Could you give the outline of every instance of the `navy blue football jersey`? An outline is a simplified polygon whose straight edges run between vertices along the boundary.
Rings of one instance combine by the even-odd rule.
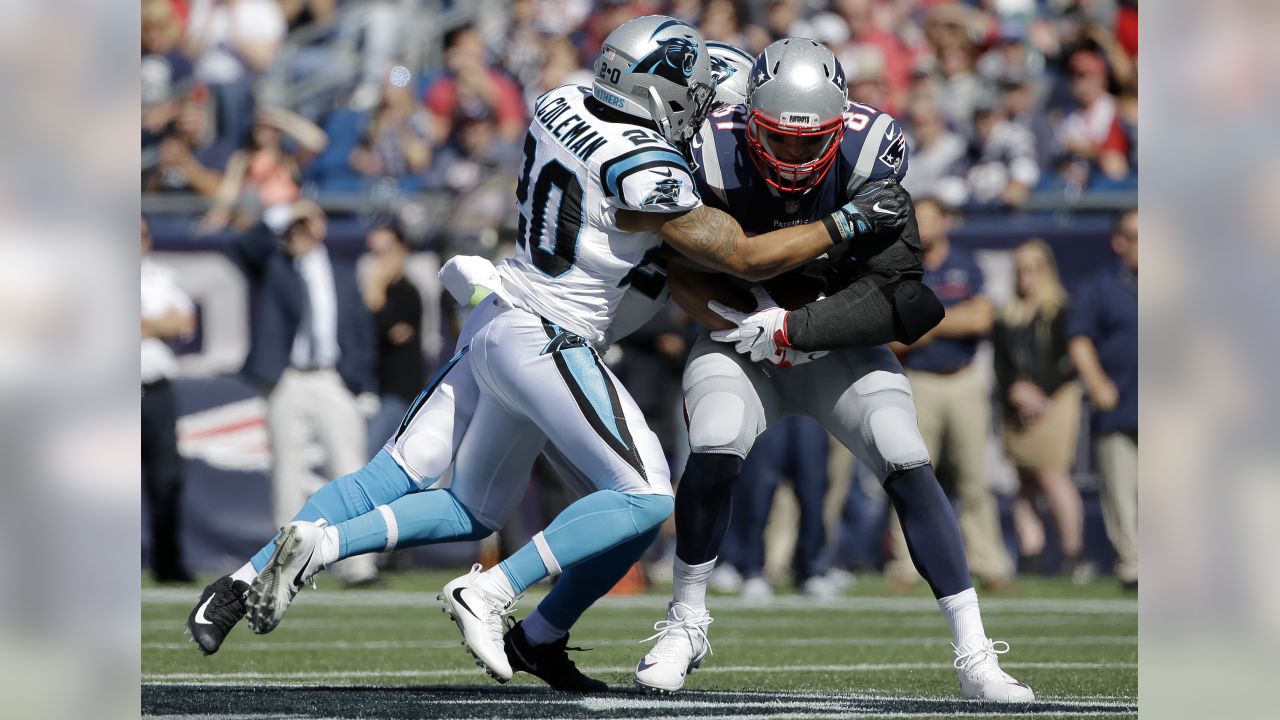
[[[713,113],[692,143],[697,187],[704,202],[731,214],[749,235],[765,233],[776,229],[815,221],[834,212],[848,201],[864,182],[894,177],[902,180],[907,170],[908,152],[902,129],[892,116],[869,106],[852,103],[844,114],[846,126],[834,164],[819,185],[804,193],[782,193],[767,185],[749,154],[746,135],[747,109],[745,105],[732,106]]]
[[[747,109],[744,104],[721,109],[708,118],[692,145],[696,185],[704,203],[729,213],[738,221],[747,235],[763,234],[780,228],[816,221],[832,213],[851,199],[859,187],[867,181],[905,177],[909,154],[902,129],[892,116],[866,105],[851,104],[844,114],[846,126],[835,162],[819,185],[803,193],[783,193],[768,185],[749,154],[746,133]],[[839,250],[762,284],[784,308],[794,309],[816,298],[818,293],[833,294],[853,281],[852,259]]]

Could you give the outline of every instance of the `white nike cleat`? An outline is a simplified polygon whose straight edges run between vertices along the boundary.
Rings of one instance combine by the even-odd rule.
[[[655,623],[654,629],[658,632],[641,642],[657,639],[657,643],[638,663],[634,677],[635,684],[642,689],[663,693],[673,693],[681,690],[687,677],[711,651],[706,629],[714,620],[706,611],[699,613],[687,605],[672,601],[669,606],[667,619]]]
[[[462,634],[462,644],[488,674],[500,683],[505,683],[511,679],[513,672],[504,647],[504,635],[513,623],[508,619],[521,595],[508,602],[484,587],[480,564],[474,564],[470,573],[449,582],[437,597],[443,604],[443,610],[457,625]]]
[[[309,582],[315,588],[314,575],[324,568],[319,547],[324,531],[325,521],[316,522],[296,521],[282,528],[281,535],[274,541],[276,548],[267,564],[252,583],[246,602],[248,624],[256,634],[269,633],[277,627],[297,593]]]
[[[962,697],[1000,703],[1029,703],[1035,701],[1035,695],[1030,687],[1012,677],[999,667],[997,656],[1009,651],[1009,643],[975,635],[965,640],[961,647],[953,646],[955,656],[953,664],[961,686]]]

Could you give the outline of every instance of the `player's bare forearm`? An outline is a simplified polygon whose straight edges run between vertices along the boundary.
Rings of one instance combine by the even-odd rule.
[[[821,223],[792,227],[748,238],[740,226],[729,214],[713,208],[703,206],[669,219],[658,230],[671,246],[700,264],[750,281],[760,281],[800,266],[830,249],[832,242],[829,234]]]
[[[750,311],[755,307],[749,296],[745,297],[728,283],[722,275],[702,272],[683,266],[670,266],[668,270],[668,284],[671,296],[684,312],[710,330],[730,329],[735,325],[709,309],[708,302],[714,300],[743,311]]]

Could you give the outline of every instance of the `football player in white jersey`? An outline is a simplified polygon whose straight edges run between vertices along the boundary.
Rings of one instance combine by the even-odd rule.
[[[702,124],[712,99],[712,77],[705,42],[694,28],[672,18],[648,16],[628,22],[605,38],[592,89],[566,85],[539,98],[529,133],[517,195],[520,212],[518,254],[495,270],[486,262],[452,261],[447,273],[453,286],[482,282],[494,292],[468,318],[455,355],[413,404],[396,432],[366,468],[333,481],[316,493],[283,531],[245,566],[207,587],[189,618],[187,629],[205,654],[214,652],[246,611],[256,633],[274,630],[296,593],[320,570],[342,557],[421,544],[480,539],[503,525],[523,495],[533,458],[550,440],[596,489],[570,506],[530,543],[485,573],[478,568],[446,585],[440,598],[462,632],[465,646],[494,678],[505,682],[516,669],[527,669],[560,689],[591,691],[605,686],[578,673],[564,652],[568,629],[590,602],[608,589],[647,547],[674,504],[665,458],[633,400],[601,362],[593,345],[604,338],[632,270],[663,242],[700,266],[752,280],[762,280],[870,233],[902,226],[910,198],[893,182],[815,222],[748,239],[730,216],[701,204],[686,159],[686,145]],[[576,597],[559,596],[555,618],[534,612],[521,629],[522,646],[504,645],[504,619],[525,587],[561,571]]]

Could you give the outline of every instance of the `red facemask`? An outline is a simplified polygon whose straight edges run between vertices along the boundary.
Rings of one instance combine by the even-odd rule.
[[[845,126],[843,116],[819,125],[807,126],[785,125],[757,110],[750,110],[747,126],[747,141],[752,159],[768,184],[781,192],[804,192],[818,185],[830,169],[838,151]],[[780,152],[786,159],[778,158]]]

